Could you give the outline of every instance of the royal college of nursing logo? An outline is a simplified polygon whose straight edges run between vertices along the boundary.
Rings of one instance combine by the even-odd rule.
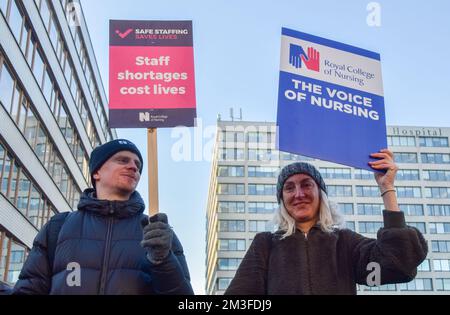
[[[320,53],[315,49],[311,47],[308,47],[308,55],[300,45],[290,44],[289,57],[289,62],[293,67],[297,68],[302,68],[302,63],[304,63],[307,69],[314,71],[319,72],[320,68]]]

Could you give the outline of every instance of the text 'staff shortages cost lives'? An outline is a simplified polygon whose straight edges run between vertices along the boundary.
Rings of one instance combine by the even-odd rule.
[[[194,126],[194,120],[196,116],[196,108],[192,28],[192,21],[140,21],[110,20],[110,56],[109,93],[110,127],[117,128],[154,128],[182,126]]]
[[[372,170],[367,164],[371,159],[368,155],[387,147],[385,115],[380,56],[376,53],[337,42],[288,29],[283,27],[282,32],[277,124],[279,128],[279,139],[278,148],[282,151],[294,153],[363,169]]]

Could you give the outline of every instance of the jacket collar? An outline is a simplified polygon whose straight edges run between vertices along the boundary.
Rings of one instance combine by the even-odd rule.
[[[124,218],[133,216],[139,214],[144,213],[145,205],[140,195],[137,191],[134,191],[129,200],[125,201],[119,201],[101,200],[96,198],[95,190],[93,188],[89,188],[84,191],[81,196],[78,206],[78,211],[89,211],[99,215],[106,216],[113,216],[117,218]]]

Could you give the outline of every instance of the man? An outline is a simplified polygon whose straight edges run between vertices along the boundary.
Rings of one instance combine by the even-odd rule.
[[[185,294],[193,294],[190,282],[189,274],[182,247],[167,221],[167,215],[160,213],[149,218],[143,214],[145,204],[136,189],[143,168],[143,159],[137,147],[129,140],[119,139],[108,142],[94,149],[91,155],[89,166],[93,187],[84,191],[78,205],[78,211],[55,215],[43,228],[35,238],[32,249],[25,263],[14,289],[14,294]]]

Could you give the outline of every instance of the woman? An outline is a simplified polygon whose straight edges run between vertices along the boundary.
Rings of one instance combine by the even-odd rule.
[[[379,230],[376,239],[370,239],[348,229],[341,229],[336,226],[340,223],[340,216],[328,200],[326,186],[319,172],[309,163],[296,163],[285,166],[278,177],[277,190],[277,197],[279,205],[278,221],[279,229],[276,233],[264,232],[256,235],[225,294],[256,294],[356,294],[356,284],[373,285],[408,282],[416,277],[417,267],[427,256],[427,245],[421,233],[415,228],[406,226],[403,212],[399,210],[394,187],[394,179],[398,169],[396,165],[391,151],[384,149],[370,156],[380,159],[369,164],[374,170],[386,170],[386,173],[375,172],[375,178],[381,192],[385,209],[383,213],[384,227]]]

